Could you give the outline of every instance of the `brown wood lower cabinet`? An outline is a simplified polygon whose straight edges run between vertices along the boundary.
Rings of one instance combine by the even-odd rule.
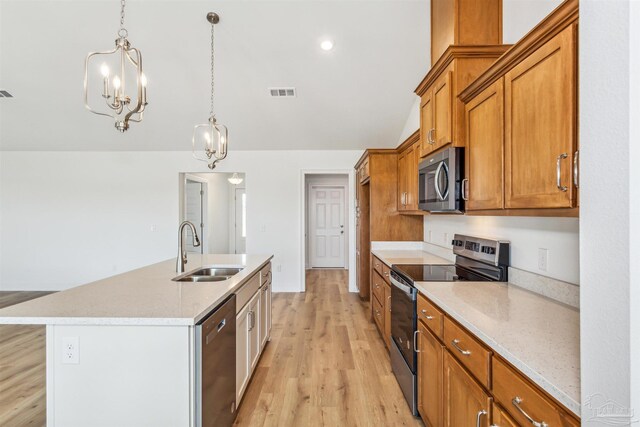
[[[497,404],[493,403],[492,408],[492,420],[491,427],[518,427],[519,425]]]
[[[419,351],[418,356],[418,410],[423,420],[428,427],[438,427],[443,425],[443,360],[445,351],[444,347],[422,322],[421,320],[418,324],[419,335],[418,342]]]
[[[420,294],[418,300],[419,319],[418,328],[418,410],[427,427],[446,426],[450,427],[481,426],[510,427],[532,425],[524,413],[543,425],[565,427],[577,427],[581,423],[561,405],[490,349],[473,334],[449,317],[445,311]],[[438,335],[442,322],[435,322],[437,314],[444,317],[444,335]]]
[[[489,421],[492,399],[476,381],[447,351],[444,356],[444,425],[452,427],[470,426],[485,427],[489,427]]]
[[[383,304],[384,312],[384,326],[383,330],[384,340],[386,345],[389,350],[390,346],[391,326],[391,287],[389,283],[385,282],[384,285],[384,300]]]

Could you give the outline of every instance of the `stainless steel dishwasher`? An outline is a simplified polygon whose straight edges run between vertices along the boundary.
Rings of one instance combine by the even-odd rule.
[[[197,426],[204,427],[224,427],[233,425],[236,414],[236,298],[233,294],[196,327],[196,406]]]

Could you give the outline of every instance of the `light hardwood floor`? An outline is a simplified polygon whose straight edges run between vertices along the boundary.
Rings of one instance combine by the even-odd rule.
[[[306,293],[273,294],[273,323],[271,341],[267,346],[241,404],[236,421],[238,426],[422,426],[422,422],[413,418],[390,368],[388,353],[373,323],[369,321],[367,304],[362,302],[358,295],[347,292],[347,272],[343,270],[310,270],[307,275]]]
[[[0,325],[0,426],[7,427],[38,426],[44,426],[46,417],[45,404],[45,326]],[[48,292],[0,292],[0,308],[15,304],[48,294]]]
[[[235,426],[377,426],[423,426],[422,422],[412,417],[390,368],[388,353],[373,323],[369,322],[367,303],[362,302],[358,295],[347,292],[347,272],[343,270],[312,270],[307,275],[307,292],[273,294],[273,324],[272,335],[239,408]],[[43,327],[23,326],[0,326],[0,427],[42,426],[45,422],[45,332]],[[7,295],[0,294],[0,306],[9,305]],[[40,295],[22,295],[33,298]]]

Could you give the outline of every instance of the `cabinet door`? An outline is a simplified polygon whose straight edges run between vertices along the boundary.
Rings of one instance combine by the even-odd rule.
[[[271,324],[271,280],[266,284],[265,284],[261,290],[262,294],[260,300],[260,314],[261,312],[260,321],[260,347],[263,349],[270,336]]]
[[[571,26],[561,32],[511,70],[505,76],[505,199],[507,208],[565,208],[573,206],[575,189],[572,183],[572,168],[573,156],[576,146],[576,67],[575,28]]]
[[[500,406],[493,403],[492,408],[492,422],[491,427],[518,427],[518,425]]]
[[[447,352],[445,352],[444,361],[444,425],[451,427],[468,426],[489,427],[489,413],[492,399],[462,366]]]
[[[431,427],[438,427],[443,425],[443,368],[444,347],[422,322],[418,322],[418,345],[419,349],[418,358],[418,408],[421,416],[426,426]]]
[[[249,353],[250,345],[249,336],[250,316],[249,314],[250,308],[248,303],[238,315],[237,313],[236,320],[236,396],[237,404],[238,406],[248,383],[250,375],[250,357]]]
[[[413,147],[407,161],[408,163],[407,186],[408,199],[407,204],[409,210],[418,210],[418,167],[420,155],[419,151],[420,147],[418,143],[413,145]]]
[[[261,348],[260,330],[262,325],[260,324],[261,314],[261,293],[259,290],[258,292],[249,304],[250,306],[249,343],[250,371],[252,372],[256,365],[259,359]]]
[[[391,324],[391,285],[385,282],[384,289],[384,300],[383,304],[384,314],[384,341],[388,348],[390,348]]]
[[[398,157],[398,210],[403,211],[407,210],[407,194],[408,188],[407,188],[408,160],[408,150],[404,150]]]
[[[436,82],[433,91],[433,101],[434,105],[433,110],[434,124],[435,130],[432,136],[432,140],[434,140],[433,149],[435,150],[451,142],[452,142],[452,109],[451,70],[442,75],[440,80]]]
[[[433,100],[431,90],[422,96],[420,115],[420,129],[421,151],[420,156],[423,157],[430,153],[433,149],[433,145],[435,141],[433,138],[434,128],[433,105]]]
[[[500,209],[504,207],[504,99],[504,82],[501,78],[477,96],[465,106],[467,145],[467,186],[464,190],[467,198],[466,205],[466,210]]]

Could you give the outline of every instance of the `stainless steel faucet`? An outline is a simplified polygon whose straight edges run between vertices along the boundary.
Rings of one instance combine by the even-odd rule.
[[[193,246],[196,247],[200,246],[200,241],[195,227],[193,223],[189,221],[184,221],[179,225],[178,238],[178,254],[176,266],[176,273],[183,273],[187,262],[187,252],[183,249],[184,245],[183,240],[184,235],[183,231],[186,225],[190,228],[193,234],[194,240]]]

